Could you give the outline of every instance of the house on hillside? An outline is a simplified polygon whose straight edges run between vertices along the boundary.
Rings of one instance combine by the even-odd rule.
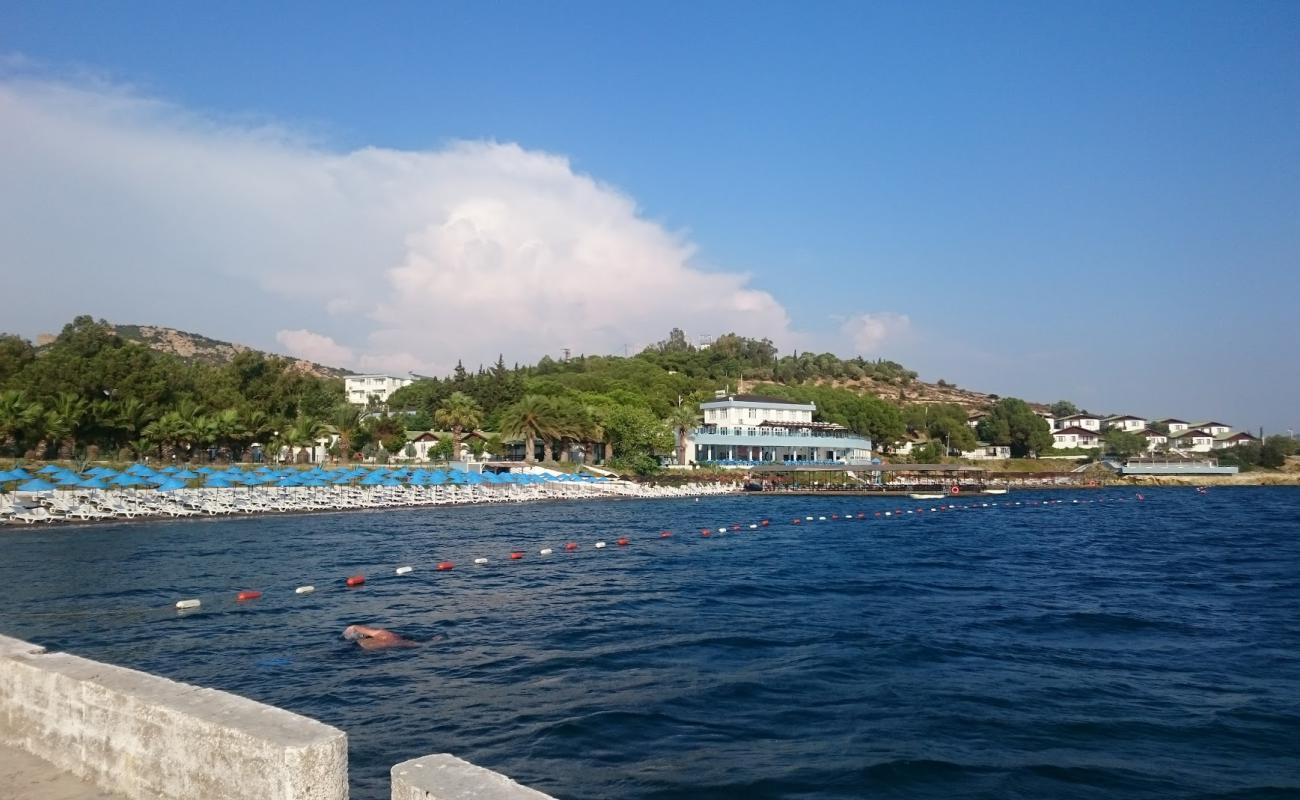
[[[1206,421],[1189,426],[1203,431],[1212,436],[1216,437],[1230,433],[1232,430],[1231,426],[1218,422]]]
[[[1167,445],[1168,441],[1168,437],[1158,431],[1148,428],[1137,433],[1146,439],[1147,443],[1147,451],[1155,451]]]
[[[1070,426],[1053,432],[1053,449],[1073,449],[1077,448],[1088,449],[1098,448],[1101,444],[1101,437],[1097,431],[1079,426]]]
[[[1057,421],[1053,414],[1049,411],[1035,411],[1034,413],[1041,418],[1047,423],[1049,430],[1055,430],[1057,426]]]
[[[1233,433],[1229,432],[1215,436],[1211,449],[1224,449],[1247,443],[1259,442],[1258,438],[1248,433],[1242,432]]]
[[[1205,431],[1195,428],[1188,428],[1177,433],[1171,432],[1168,438],[1168,445],[1171,450],[1182,452],[1208,452],[1213,448],[1214,436]]]
[[[1174,418],[1164,418],[1166,419],[1156,420],[1153,424],[1163,425],[1168,428],[1170,435],[1181,433],[1189,428],[1190,424],[1186,421]]]
[[[967,425],[973,429],[977,427],[982,421],[988,417],[988,413],[984,411],[975,411],[968,414]]]
[[[1081,428],[1088,431],[1097,432],[1101,431],[1101,417],[1084,412],[1067,416],[1056,420],[1057,429],[1066,429],[1074,427]]]
[[[966,459],[979,460],[1003,460],[1011,458],[1010,446],[1004,445],[996,445],[980,442],[974,449],[961,452],[961,457]]]
[[[1147,421],[1146,419],[1130,415],[1113,415],[1102,419],[1103,429],[1110,429],[1114,428],[1126,432],[1139,433],[1147,428]]]

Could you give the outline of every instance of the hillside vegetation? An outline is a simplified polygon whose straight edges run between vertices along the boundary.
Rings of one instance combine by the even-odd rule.
[[[485,430],[512,441],[540,442],[548,459],[583,443],[585,452],[643,472],[654,469],[660,456],[673,454],[676,437],[697,423],[698,405],[719,390],[753,392],[817,404],[820,419],[841,424],[886,445],[914,432],[957,448],[975,443],[966,421],[968,409],[991,406],[997,397],[919,382],[916,373],[895,362],[807,353],[780,355],[771,342],[726,334],[707,347],[692,347],[679,330],[633,357],[579,355],[561,362],[545,356],[534,365],[507,367],[503,356],[493,366],[469,371],[460,365],[446,378],[421,380],[393,394],[386,406],[364,411],[345,403],[341,370],[305,371],[299,362],[190,334],[145,326],[117,326],[80,316],[39,349],[18,336],[0,335],[0,454],[30,458],[100,456],[199,459],[244,457],[253,441],[284,447],[308,445],[327,434],[337,434],[336,454],[345,460],[357,453],[381,457],[406,448],[405,430],[448,430],[445,453],[457,452],[466,431]]]

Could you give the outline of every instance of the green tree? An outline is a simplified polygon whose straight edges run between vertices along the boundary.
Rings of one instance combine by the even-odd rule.
[[[694,402],[673,407],[665,421],[669,425],[674,434],[676,451],[679,465],[687,465],[686,443],[690,430],[698,426],[700,418],[698,408]],[[680,333],[677,329],[673,331]]]
[[[1019,458],[1045,451],[1053,445],[1053,437],[1045,420],[1034,413],[1027,403],[1017,398],[1002,398],[993,406],[988,415],[979,423],[978,430],[980,439],[992,444],[1009,446],[1013,457]]]
[[[440,406],[434,414],[434,421],[437,425],[450,428],[453,436],[454,458],[460,458],[463,432],[477,427],[481,424],[483,416],[482,410],[478,403],[464,393],[458,391],[450,395]]]
[[[23,392],[15,390],[0,392],[0,452],[20,452],[22,444],[40,426],[44,416],[44,411],[40,404],[29,401]]]
[[[562,422],[554,402],[548,398],[537,395],[526,395],[519,401],[503,411],[500,420],[500,431],[504,436],[524,438],[525,444],[525,461],[531,463],[535,460],[535,447],[537,438],[549,439],[559,434],[562,428]]]
[[[1122,459],[1131,457],[1147,451],[1147,440],[1139,434],[1126,431],[1113,427],[1104,432],[1102,438],[1103,444],[1106,452]]]
[[[331,420],[338,438],[338,446],[340,457],[345,461],[350,461],[355,441],[362,424],[360,409],[356,406],[344,403],[337,407]]]
[[[1281,467],[1285,464],[1287,455],[1287,447],[1280,438],[1274,436],[1267,439],[1260,448],[1259,463],[1262,466],[1275,469]]]
[[[1071,402],[1066,400],[1061,400],[1051,405],[1050,410],[1053,417],[1058,419],[1079,413],[1077,406]]]

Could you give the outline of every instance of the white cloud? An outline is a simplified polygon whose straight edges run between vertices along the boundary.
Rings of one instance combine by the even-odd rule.
[[[338,344],[330,337],[301,329],[297,330],[281,330],[276,333],[276,341],[280,343],[288,354],[324,365],[351,364],[355,357],[352,349]]]
[[[887,342],[891,345],[895,345],[911,333],[911,321],[907,315],[894,312],[873,312],[860,314],[847,319],[841,327],[841,333],[852,342],[856,352],[864,356],[882,356],[883,345]]]
[[[662,338],[674,325],[692,331],[767,336],[780,344],[794,340],[785,308],[743,274],[709,271],[697,263],[692,242],[641,216],[631,197],[574,170],[566,158],[503,143],[463,142],[424,153],[371,148],[333,153],[276,129],[216,122],[117,87],[0,78],[0,196],[0,270],[23,300],[29,325],[49,326],[85,311],[121,322],[168,324],[265,347],[273,337],[296,356],[364,370],[447,372],[459,357],[469,366],[494,361],[498,353],[521,362],[568,347],[587,352],[618,352]]]

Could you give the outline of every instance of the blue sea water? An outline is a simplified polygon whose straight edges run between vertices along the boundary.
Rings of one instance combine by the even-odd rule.
[[[1200,496],[1190,489],[1114,490],[1019,494],[957,501],[995,506],[877,518],[875,512],[931,507],[931,501],[787,497],[563,503],[188,521],[4,532],[0,631],[74,653],[237,693],[309,715],[348,731],[354,798],[386,798],[388,766],[426,753],[450,752],[561,798],[656,800],[723,798],[1300,798],[1300,490],[1226,487]],[[379,624],[424,641],[415,649],[366,653],[338,636],[351,623]],[[202,597],[203,611],[182,616],[169,606],[186,597]],[[365,587],[346,590],[341,581],[356,572],[369,576]],[[262,589],[262,599],[236,606],[234,593]],[[318,593],[296,597],[292,588],[309,582]],[[457,568],[435,573],[434,563],[450,559]]]

